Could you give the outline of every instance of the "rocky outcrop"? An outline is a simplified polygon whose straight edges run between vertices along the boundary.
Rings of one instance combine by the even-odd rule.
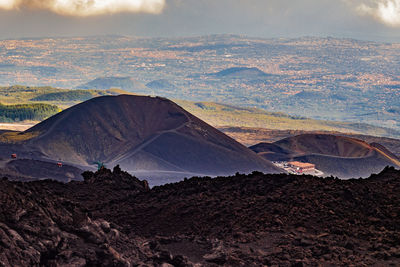
[[[111,223],[102,219],[92,220],[78,204],[68,199],[55,196],[50,192],[37,187],[19,183],[11,183],[4,179],[0,183],[0,197],[2,204],[0,208],[0,245],[1,249],[0,258],[0,266],[83,266],[90,265],[97,266],[101,265],[108,266],[128,266],[130,262],[141,262],[145,248],[140,246],[139,240],[133,240],[124,235]],[[128,254],[127,247],[131,248]]]
[[[249,175],[237,175],[230,177],[188,179],[179,183],[149,189],[148,185],[116,167],[113,171],[104,169],[95,173],[89,172],[83,173],[84,181],[65,184],[52,181],[31,182],[27,183],[11,182],[4,178],[0,183],[0,266],[82,266],[86,265],[107,266],[309,266],[323,265],[396,266],[400,261],[400,171],[387,167],[382,173],[363,179],[343,181],[332,177],[324,179],[309,176],[267,175],[256,172]]]

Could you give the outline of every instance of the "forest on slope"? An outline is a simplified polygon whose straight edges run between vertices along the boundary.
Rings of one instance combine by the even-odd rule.
[[[35,104],[28,104],[8,105],[4,105],[0,103],[0,122],[9,122],[28,121],[26,120],[33,121],[40,121],[45,119],[59,112],[61,109],[55,105],[45,104],[41,103]]]

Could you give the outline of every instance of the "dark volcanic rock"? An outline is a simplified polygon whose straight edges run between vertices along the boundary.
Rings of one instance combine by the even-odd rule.
[[[28,159],[17,159],[9,162],[6,166],[6,170],[16,173],[20,176],[24,176],[28,177],[32,180],[45,179],[52,179],[63,182],[69,182],[73,180],[82,180],[82,170],[78,168],[71,166],[63,164],[61,168],[57,164],[57,162],[48,162],[36,160]],[[17,178],[16,179],[21,180]]]
[[[90,219],[85,211],[75,202],[53,194],[39,184],[33,184],[12,183],[4,179],[0,183],[0,199],[2,204],[0,208],[0,266],[84,266],[88,265],[95,266],[128,266],[130,262],[138,262],[148,257],[144,255],[145,246],[141,248],[139,239],[134,240],[121,233],[107,221],[101,219],[95,220]],[[47,186],[58,185],[54,182],[46,182]]]
[[[177,183],[149,189],[146,183],[138,180],[117,167],[112,171],[103,169],[95,173],[89,172],[83,173],[84,181],[65,184],[52,181],[45,181],[25,183],[0,180],[0,264],[7,266],[36,265],[50,266],[71,265],[134,266],[144,264],[148,266],[191,266],[197,263],[201,266],[274,266],[316,266],[320,265],[395,266],[400,263],[400,172],[390,168],[367,179],[349,180],[345,181],[333,178],[323,179],[309,176],[267,175],[256,172],[250,175],[239,175],[223,178],[194,178]]]

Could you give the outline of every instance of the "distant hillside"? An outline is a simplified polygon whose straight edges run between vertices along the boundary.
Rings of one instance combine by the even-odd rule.
[[[62,103],[64,102],[69,103],[82,102],[90,99],[96,97],[110,95],[117,95],[127,93],[129,93],[119,89],[101,90],[77,90],[79,89],[72,90],[58,89],[59,91],[51,93],[40,94],[29,101],[51,102]]]
[[[76,91],[59,92],[51,93],[40,95],[31,99],[33,101],[85,101],[89,99],[93,98],[93,93],[89,91],[83,90],[74,90]]]
[[[153,89],[160,90],[172,90],[176,88],[176,86],[167,80],[165,79],[161,79],[157,80],[150,82],[146,84],[146,87]]]
[[[347,137],[324,134],[304,134],[287,138],[271,144],[265,143],[261,143],[251,147],[251,149],[268,160],[277,161],[297,161],[314,163],[317,169],[322,170],[325,174],[338,176],[343,178],[358,177],[366,177],[373,173],[381,171],[384,167],[389,166],[400,167],[400,160],[381,145],[371,145],[363,141],[356,139]]]
[[[251,108],[246,108],[225,104],[209,102],[195,102],[180,100],[174,100],[182,107],[208,123],[218,128],[227,126],[234,127],[242,127],[261,128],[275,130],[291,130],[314,131],[332,131],[346,133],[364,134],[374,136],[380,136],[400,138],[400,131],[387,128],[374,126],[362,123],[356,123],[318,120],[295,116],[286,115],[282,113],[270,112],[261,109]]]
[[[20,104],[27,103],[31,102],[31,99],[39,96],[45,94],[69,91],[52,87],[36,87],[16,85],[12,86],[0,87],[0,102],[4,104]]]
[[[223,78],[227,78],[248,79],[253,79],[264,78],[270,76],[270,75],[266,73],[255,67],[251,68],[245,67],[232,67],[213,74],[211,75],[218,77]]]
[[[359,134],[374,136],[383,136],[387,137],[400,138],[400,131],[395,130],[388,128],[374,126],[362,123],[356,123],[333,121],[327,121],[311,119],[297,116],[292,116],[281,113],[273,112],[269,112],[261,109],[240,107],[227,104],[221,104],[210,102],[195,102],[175,99],[174,101],[191,113],[215,127],[245,127],[260,128],[276,130],[328,131]],[[12,86],[10,87],[0,87],[0,103],[9,104],[32,103],[42,102],[47,104],[56,105],[63,109],[70,107],[83,101],[87,98],[91,98],[104,95],[133,94],[123,90],[118,89],[102,90],[77,90],[61,89],[49,87]]]
[[[38,159],[58,160],[80,166],[88,167],[99,161],[111,166],[118,164],[130,171],[164,172],[177,173],[189,175],[200,174],[212,175],[261,170],[268,172],[278,171],[271,163],[263,159],[247,148],[202,121],[167,99],[141,96],[122,95],[120,96],[108,96],[95,98],[72,107],[46,120],[23,133],[17,134],[2,134],[8,136],[9,143],[15,138],[19,139],[18,145],[11,145],[18,152],[28,146],[31,151],[39,151],[44,154]]]
[[[77,89],[95,89],[106,90],[114,88],[117,88],[133,92],[146,92],[147,87],[143,84],[129,77],[101,77],[93,80],[77,87]]]
[[[69,107],[74,104],[88,99],[85,98],[91,98],[106,95],[113,95],[122,94],[127,92],[119,89],[101,90],[79,90],[63,89],[51,87],[32,87],[28,86],[14,85],[15,86],[4,87],[0,87],[0,102],[4,104],[13,104],[30,103],[45,102],[48,104],[55,104],[59,106],[65,107]]]

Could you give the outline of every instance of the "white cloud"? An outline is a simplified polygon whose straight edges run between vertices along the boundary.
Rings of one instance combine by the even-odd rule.
[[[131,12],[160,13],[163,9],[165,5],[165,0],[0,0],[0,9],[4,9],[9,10],[13,9],[28,8],[49,10],[58,14],[72,16],[88,16],[126,12]]]
[[[400,27],[400,0],[343,0],[354,7],[360,14],[364,15],[371,16],[377,20],[389,26],[396,27]]]
[[[16,4],[17,1],[13,0],[0,0],[0,8],[9,10],[10,9],[14,8]]]

